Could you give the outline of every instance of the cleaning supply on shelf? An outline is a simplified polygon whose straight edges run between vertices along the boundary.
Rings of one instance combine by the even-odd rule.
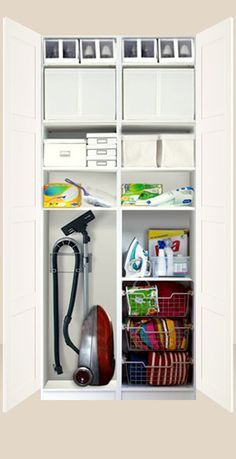
[[[126,277],[131,277],[136,278],[150,276],[150,263],[148,259],[148,251],[144,250],[139,242],[136,237],[134,237],[129,247],[126,257],[124,266]]]
[[[111,207],[111,204],[97,196],[93,195],[90,194],[82,185],[78,184],[70,179],[66,177],[65,181],[70,184],[73,185],[79,189],[83,191],[83,197],[86,202],[91,205],[101,207],[107,208]]]
[[[137,202],[140,206],[139,200],[141,199],[142,205],[151,206],[188,206],[192,205],[193,199],[193,195],[194,191],[193,187],[188,186],[182,187],[175,190],[166,192],[162,194],[158,195],[150,191],[144,192],[143,197],[142,194]]]
[[[156,285],[152,286],[146,285],[148,286],[135,286],[130,287],[130,286],[126,287],[126,296],[129,310],[128,312],[129,316],[152,316],[157,314],[159,310],[158,301],[158,290]]]
[[[163,193],[163,188],[162,184],[151,184],[137,183],[134,183],[130,184],[122,184],[121,193],[121,205],[125,206],[126,205],[145,205],[145,201],[150,194],[153,196],[158,196]]]
[[[81,203],[81,196],[80,185],[76,183],[76,188],[70,184],[66,183],[49,183],[43,186],[44,208],[69,208],[80,207]]]
[[[171,241],[172,240],[168,239],[166,240],[165,241],[165,246],[166,264],[166,275],[169,276],[173,276],[174,269],[173,262],[173,251],[171,247]]]
[[[159,248],[159,242],[160,240],[164,241],[169,240],[171,241],[171,248],[174,255],[180,254],[183,256],[188,256],[188,234],[189,234],[188,230],[182,229],[149,229],[148,232],[148,244],[149,256],[154,257],[158,256]]]
[[[158,257],[157,268],[157,276],[166,276],[166,266],[165,249],[165,242],[163,241],[159,241],[158,245],[159,245]]]

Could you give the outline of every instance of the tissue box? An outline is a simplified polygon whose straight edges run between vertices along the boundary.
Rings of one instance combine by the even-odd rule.
[[[44,208],[69,208],[80,207],[81,203],[81,194],[80,189],[75,186],[65,183],[49,183],[44,185],[43,189],[44,199]]]
[[[157,166],[156,156],[157,148],[157,143],[156,139],[151,139],[146,136],[126,136],[123,141],[123,167],[141,167],[143,168],[148,167],[152,167],[156,168]]]
[[[157,142],[157,166],[162,167],[194,167],[194,139],[192,136],[172,135],[168,135],[160,137]]]

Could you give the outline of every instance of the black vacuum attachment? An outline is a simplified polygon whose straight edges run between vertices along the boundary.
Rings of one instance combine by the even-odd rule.
[[[87,226],[89,222],[95,219],[95,216],[92,211],[88,211],[83,214],[79,217],[75,219],[63,227],[61,229],[66,236],[67,236],[75,232],[82,233],[83,235],[86,231]]]

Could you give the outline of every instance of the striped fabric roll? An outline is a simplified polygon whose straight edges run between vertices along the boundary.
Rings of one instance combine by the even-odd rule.
[[[153,385],[161,386],[166,385],[180,385],[187,384],[188,380],[190,363],[190,357],[188,352],[162,352],[164,353],[149,352],[148,357],[147,382],[148,384]]]
[[[187,350],[189,329],[186,320],[178,319],[167,319],[152,318],[148,319],[130,319],[128,323],[129,343],[130,350],[153,350],[158,351],[173,350],[183,350],[181,351]]]

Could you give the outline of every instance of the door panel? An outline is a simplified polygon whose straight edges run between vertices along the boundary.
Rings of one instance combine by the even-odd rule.
[[[4,19],[4,121],[3,132],[4,136],[3,149],[3,303],[3,363],[4,367],[3,390],[3,399],[4,411],[8,410],[23,400],[39,388],[39,340],[40,290],[40,184],[41,150],[40,136],[41,132],[41,39],[40,35],[8,19]]]
[[[194,73],[192,69],[148,69],[124,69],[124,120],[180,121],[192,121],[194,118]]]
[[[157,78],[155,69],[124,69],[124,82],[123,86],[124,90],[124,97],[123,101],[124,105],[124,120],[154,120],[157,116]]]
[[[78,82],[78,73],[76,69],[45,69],[45,120],[64,120],[69,119],[73,120],[78,118],[79,96],[78,91],[79,87]]]
[[[233,228],[233,78],[232,46],[233,26],[232,19],[228,19],[199,34],[196,41],[196,158],[197,178],[196,182],[197,200],[197,248],[201,248],[197,253],[197,384],[200,390],[224,407],[232,411],[233,407],[233,272],[234,265],[233,254],[234,241]]]
[[[169,120],[182,121],[193,121],[194,117],[194,73],[192,69],[159,69],[157,72],[157,77],[159,81],[158,104],[158,115],[163,122]]]
[[[85,120],[115,120],[116,116],[116,111],[115,96],[116,92],[115,81],[115,69],[81,69],[79,73],[79,117]]]
[[[116,114],[116,108],[115,69],[57,69],[45,69],[45,119],[50,120],[79,120],[84,121],[88,120],[111,121],[115,120]]]

